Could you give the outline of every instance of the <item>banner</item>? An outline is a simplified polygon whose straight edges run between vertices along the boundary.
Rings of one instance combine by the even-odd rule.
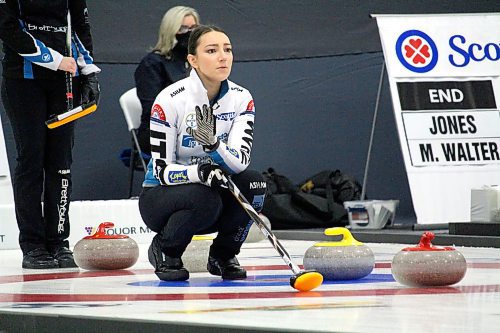
[[[500,13],[479,14],[387,15],[371,15],[377,19],[390,86],[395,117],[414,207],[418,223],[426,224],[470,221],[470,211],[471,189],[485,186],[500,185]]]
[[[155,234],[143,222],[139,212],[138,204],[138,200],[134,199],[124,199],[122,200],[103,200],[81,201],[72,201],[70,205],[70,210],[69,214],[71,229],[70,237],[68,238],[71,248],[83,238],[93,234],[101,223],[106,222],[112,222],[114,227],[106,231],[110,235],[126,235],[133,239],[139,244],[149,244]],[[15,209],[13,204],[8,205],[0,205],[0,250],[5,249],[14,249],[19,248],[18,238],[19,232],[15,216]]]

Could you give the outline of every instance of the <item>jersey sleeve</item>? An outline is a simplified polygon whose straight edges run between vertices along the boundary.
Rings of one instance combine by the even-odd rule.
[[[14,51],[27,60],[37,65],[48,68],[55,71],[57,70],[63,58],[63,55],[51,48],[47,46],[41,41],[34,38],[31,34],[27,32],[22,21],[18,17],[15,7],[17,5],[17,1],[7,1],[0,1],[0,39]]]
[[[163,185],[176,185],[200,182],[197,165],[184,165],[176,163],[176,152],[178,133],[178,115],[174,104],[167,94],[160,94],[156,99],[151,110],[150,125],[150,138],[153,168],[153,176]]]
[[[69,1],[70,7],[73,41],[73,50],[76,51],[76,61],[83,75],[88,75],[92,73],[98,73],[102,70],[94,64],[93,51],[93,47],[91,29],[86,2],[85,0],[78,0],[74,1]]]
[[[219,165],[227,172],[231,174],[236,174],[245,170],[250,163],[250,158],[253,142],[255,110],[253,99],[250,93],[246,91],[245,96],[237,106],[237,114],[232,124],[228,138],[227,143],[221,141],[216,149],[208,153],[214,162]]]

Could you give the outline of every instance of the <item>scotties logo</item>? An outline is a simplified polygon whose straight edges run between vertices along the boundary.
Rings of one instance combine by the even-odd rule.
[[[402,65],[412,72],[421,73],[425,73],[431,71],[437,63],[438,57],[438,52],[435,42],[425,33],[418,30],[410,30],[401,34],[396,43],[396,53],[398,58]]]

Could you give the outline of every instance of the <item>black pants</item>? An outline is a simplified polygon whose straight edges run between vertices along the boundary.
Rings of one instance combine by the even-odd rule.
[[[19,229],[19,241],[21,249],[25,253],[36,248],[47,248],[49,251],[60,246],[67,246],[70,229],[68,215],[72,185],[70,169],[72,162],[72,149],[74,141],[74,126],[72,122],[54,129],[47,129],[45,122],[51,115],[65,112],[67,108],[66,101],[66,85],[64,80],[42,80],[4,79],[2,83],[2,100],[12,127],[17,151],[17,160],[13,180],[13,185],[16,216]],[[74,79],[73,89],[75,106],[80,105],[80,92],[78,79]]]
[[[158,186],[150,188],[144,188],[139,199],[139,207],[141,215],[146,225],[153,231],[162,235],[161,249],[167,255],[173,257],[180,257],[184,251],[194,235],[198,235],[219,232],[210,249],[210,255],[222,259],[229,259],[239,253],[242,244],[245,240],[252,222],[233,196],[227,189],[214,189],[202,184],[187,184],[174,186]],[[239,174],[230,177],[257,211],[263,208],[265,193],[265,181],[258,171],[247,170]]]

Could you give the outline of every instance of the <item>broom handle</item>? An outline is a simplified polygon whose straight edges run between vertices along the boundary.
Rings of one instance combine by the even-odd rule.
[[[72,74],[69,72],[65,72],[66,87],[66,91],[67,109],[68,111],[73,109],[73,95],[72,78]],[[72,47],[71,36],[72,32],[71,25],[71,17],[69,9],[68,8],[67,19],[66,44],[68,56],[72,58]]]

